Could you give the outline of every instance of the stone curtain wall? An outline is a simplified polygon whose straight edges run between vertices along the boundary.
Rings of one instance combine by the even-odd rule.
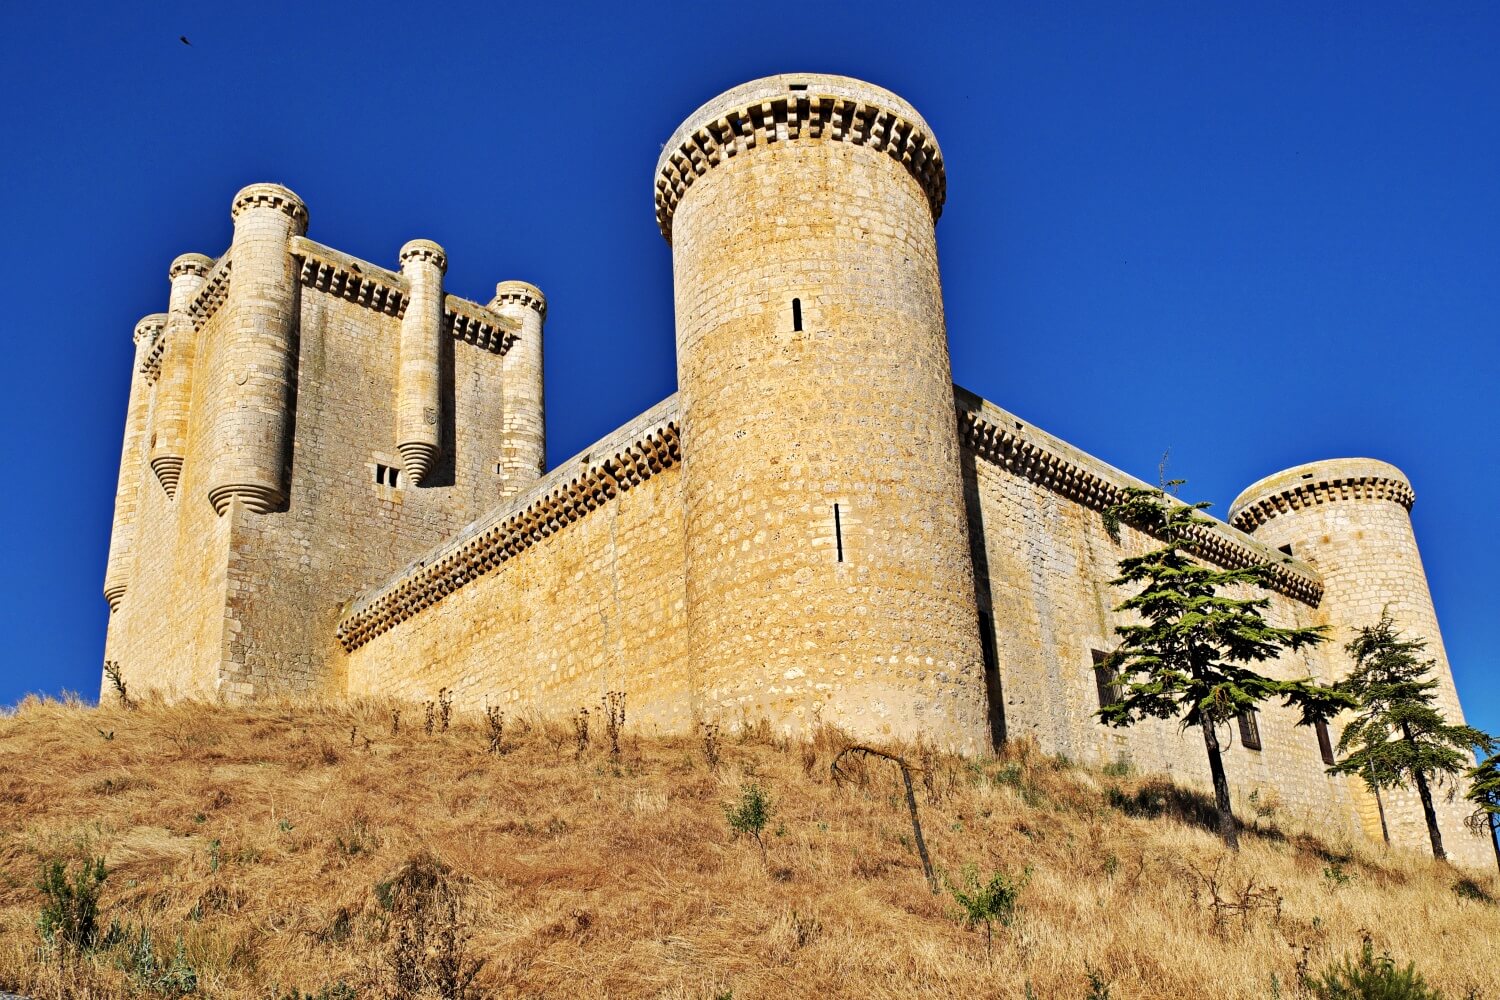
[[[347,685],[350,696],[390,696],[415,702],[432,699],[446,686],[460,709],[477,711],[487,705],[558,716],[597,706],[605,691],[626,691],[631,722],[668,731],[686,731],[701,714],[686,647],[683,580],[684,547],[680,466],[676,458],[675,397],[556,469],[542,481],[354,604],[339,629],[348,648]]]
[[[1181,732],[1173,722],[1147,722],[1126,730],[1111,729],[1092,717],[1099,704],[1092,651],[1112,651],[1118,641],[1112,629],[1125,619],[1111,610],[1128,592],[1110,585],[1120,559],[1146,551],[1154,542],[1125,526],[1120,544],[1108,538],[1099,515],[1110,487],[1143,484],[960,389],[960,423],[967,427],[964,471],[980,608],[992,618],[1004,731],[1009,738],[1033,737],[1045,751],[1100,765],[1126,759],[1142,771],[1167,773],[1183,783],[1208,791],[1208,767],[1200,731]],[[1297,813],[1354,832],[1354,809],[1345,782],[1326,776],[1314,729],[1296,726],[1297,713],[1270,703],[1257,715],[1263,750],[1244,748],[1237,725],[1221,728],[1226,770],[1243,814],[1245,797],[1258,788],[1263,798],[1273,791]],[[1268,618],[1275,624],[1302,627],[1321,620],[1309,601],[1288,593],[1306,589],[1307,569],[1292,563],[1283,592],[1272,593]],[[1219,525],[1229,563],[1283,559],[1232,528]],[[1317,654],[1293,657],[1262,667],[1272,677],[1330,676]],[[976,446],[985,435],[975,428],[976,420],[986,428],[1005,428],[1011,437],[1005,446]]]

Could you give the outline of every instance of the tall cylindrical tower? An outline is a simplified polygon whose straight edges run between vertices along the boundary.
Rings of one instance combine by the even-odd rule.
[[[397,443],[410,484],[419,487],[441,452],[441,353],[444,319],[443,277],[448,263],[443,249],[433,241],[417,239],[406,243],[398,253],[402,271],[408,283],[406,308],[401,321],[397,411]]]
[[[149,393],[142,367],[145,359],[157,337],[161,336],[168,318],[166,314],[152,314],[142,319],[133,330],[135,347],[117,488],[116,502],[103,592],[112,610],[117,610],[128,586],[134,561],[137,504],[148,431]]]
[[[283,506],[286,500],[286,475],[296,362],[292,348],[296,330],[300,286],[288,243],[291,237],[306,232],[308,214],[302,200],[287,188],[273,184],[253,184],[239,191],[230,211],[235,225],[230,251],[232,270],[227,303],[227,327],[213,353],[212,380],[216,395],[212,437],[214,452],[207,497],[221,516],[237,496],[252,512],[263,513]]]
[[[1409,514],[1415,496],[1407,477],[1393,465],[1371,459],[1334,459],[1294,467],[1254,483],[1231,503],[1230,522],[1272,548],[1280,548],[1316,567],[1323,577],[1324,595],[1319,608],[1321,621],[1330,627],[1328,642],[1320,648],[1321,680],[1330,681],[1346,676],[1354,665],[1343,648],[1359,628],[1376,624],[1387,610],[1405,637],[1426,641],[1426,655],[1436,660],[1437,702],[1450,721],[1462,722],[1461,709]],[[1427,843],[1426,825],[1414,790],[1383,794],[1386,818],[1393,841],[1423,848]],[[1460,857],[1470,839],[1461,826],[1462,810],[1450,804],[1439,809],[1446,847]],[[1357,784],[1354,789],[1366,831],[1377,839],[1381,833],[1376,801]]]
[[[673,254],[686,520],[688,630],[707,713],[763,712],[783,727],[815,714],[869,736],[930,734],[953,746],[974,748],[987,738],[984,679],[934,227],[946,195],[942,157],[926,123],[906,101],[872,84],[838,76],[790,74],[753,81],[720,95],[691,115],[665,145],[657,170],[656,215]]]
[[[157,395],[150,465],[168,496],[174,500],[186,450],[192,379],[196,349],[196,331],[188,308],[203,286],[214,264],[213,258],[189,252],[175,259],[168,270],[171,287]]]
[[[547,306],[543,293],[535,286],[523,281],[499,282],[490,308],[520,323],[520,331],[502,359],[503,413],[502,463],[505,496],[510,496],[522,491],[546,472],[542,338]]]

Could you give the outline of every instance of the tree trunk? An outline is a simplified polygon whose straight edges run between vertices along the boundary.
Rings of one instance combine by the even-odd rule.
[[[1220,747],[1212,720],[1204,719],[1201,724],[1210,767],[1218,817],[1218,831],[1231,851],[1239,852],[1237,827],[1232,811],[1229,788],[1222,761]]]
[[[1414,775],[1423,808],[1434,857],[1440,860],[1446,860],[1446,855],[1442,842],[1441,834],[1437,821],[1430,791],[1424,774],[1417,770]]]
[[[1431,794],[1424,772],[1414,769],[1413,774],[1422,806],[1434,857],[1439,860],[1447,860],[1432,800]],[[1402,724],[1402,733],[1405,740],[1415,748],[1415,743],[1408,726]]]
[[[1500,868],[1500,816],[1488,816],[1487,821],[1490,831],[1492,842],[1497,863],[1497,868]]]
[[[1379,788],[1375,787],[1373,793],[1377,803],[1378,814],[1380,821],[1384,844],[1389,847],[1390,843],[1390,839],[1383,801]]]

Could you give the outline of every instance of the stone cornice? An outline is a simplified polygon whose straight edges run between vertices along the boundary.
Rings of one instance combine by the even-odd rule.
[[[959,387],[954,386],[962,444],[980,458],[1094,510],[1102,510],[1119,499],[1126,487],[1146,487],[1145,483],[1020,420],[1013,415]],[[1226,568],[1270,565],[1275,590],[1314,607],[1322,600],[1323,585],[1320,574],[1309,565],[1262,544],[1233,526],[1213,519],[1200,530],[1195,550],[1204,558]]]
[[[1335,502],[1353,500],[1372,500],[1393,502],[1409,510],[1415,502],[1414,490],[1401,472],[1386,463],[1368,459],[1338,459],[1299,467],[1279,473],[1250,487],[1231,506],[1231,521],[1240,529],[1251,532],[1279,515]]]
[[[391,579],[354,601],[337,626],[336,637],[346,651],[351,651],[429,607],[545,539],[582,519],[620,494],[680,462],[677,399],[674,395],[544,477],[530,490],[514,498],[460,534],[406,567]]]
[[[759,145],[799,139],[821,139],[869,146],[890,156],[904,166],[925,192],[935,221],[941,214],[946,196],[946,175],[941,151],[922,120],[904,102],[880,89],[854,80],[852,94],[846,87],[820,87],[824,81],[813,75],[808,90],[789,91],[724,109],[711,102],[698,112],[709,116],[678,130],[658,164],[655,201],[658,224],[664,237],[670,242],[674,210],[694,181],[726,158],[743,155]],[[844,94],[827,92],[846,89]]]
[[[300,262],[299,277],[303,285],[396,318],[405,314],[409,284],[403,275],[342,253],[303,237],[293,237],[290,251]],[[496,354],[504,354],[519,335],[519,323],[471,301],[451,295],[444,295],[445,328],[457,339]]]

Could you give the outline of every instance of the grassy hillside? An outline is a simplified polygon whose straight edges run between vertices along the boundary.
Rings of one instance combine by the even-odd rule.
[[[898,770],[882,760],[850,765],[850,782],[836,785],[828,768],[843,739],[829,728],[807,741],[776,741],[762,728],[724,727],[713,767],[706,738],[638,738],[627,718],[616,759],[595,707],[589,744],[581,750],[572,722],[505,719],[501,753],[492,755],[486,720],[465,717],[425,734],[422,707],[407,707],[393,736],[390,705],[341,708],[149,706],[128,710],[31,701],[0,721],[0,988],[42,997],[201,995],[271,1000],[411,995],[469,981],[471,996],[751,998],[794,996],[1092,998],[1310,996],[1298,979],[1360,949],[1363,936],[1454,998],[1500,996],[1500,883],[1423,859],[1322,839],[1268,808],[1235,858],[1196,819],[1202,803],[1146,776],[1094,772],[1017,747],[1000,759],[967,760],[907,746],[926,844],[946,881],[961,885],[966,864],[1022,885],[1010,926],[996,925],[990,953],[982,929],[963,926],[951,893],[931,894],[922,875]],[[77,957],[43,947],[38,921],[49,901],[36,886],[45,864],[63,858],[70,893],[85,857],[105,858],[94,947]],[[754,782],[772,802],[761,851],[751,837],[733,837],[724,811]]]

